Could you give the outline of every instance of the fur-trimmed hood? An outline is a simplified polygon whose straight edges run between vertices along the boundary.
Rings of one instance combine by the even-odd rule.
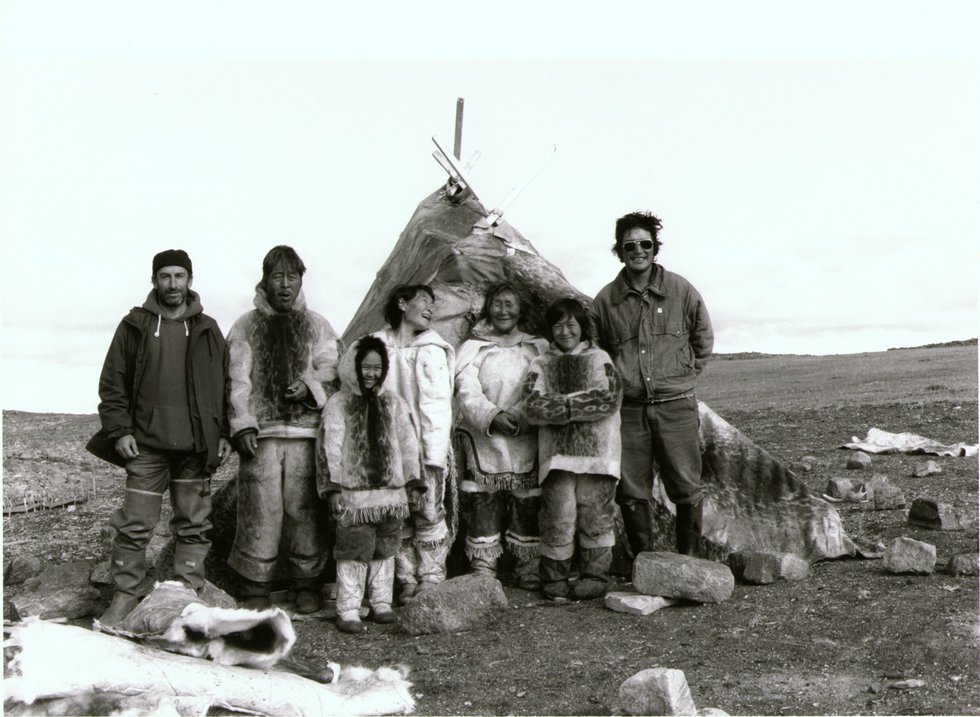
[[[367,337],[363,337],[354,341],[341,358],[338,367],[338,374],[342,390],[350,394],[359,395],[363,394],[357,375],[357,369],[355,362],[357,352],[361,344]],[[377,336],[371,338],[378,339],[384,348],[386,354],[384,358],[384,367],[379,382],[378,394],[386,390],[385,381],[389,372],[388,363],[387,346],[384,341]]]

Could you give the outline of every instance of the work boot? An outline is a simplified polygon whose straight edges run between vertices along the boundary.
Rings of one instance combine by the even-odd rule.
[[[516,585],[521,589],[532,591],[540,590],[542,587],[542,581],[540,575],[540,558],[537,556],[528,558],[518,559],[515,565],[514,572],[516,579]]]
[[[703,501],[693,504],[676,504],[675,538],[678,553],[697,557],[699,544],[702,533]]]
[[[392,609],[394,573],[394,557],[386,559],[371,561],[368,566],[367,579],[369,601],[371,609],[369,619],[381,624],[389,624],[396,621],[396,617]]]
[[[365,562],[339,560],[337,564],[337,573],[336,624],[339,631],[350,634],[359,634],[365,632],[367,628],[360,619],[360,608],[364,595],[368,566]]]
[[[634,557],[640,553],[653,550],[653,528],[654,520],[652,507],[649,501],[635,500],[625,500],[621,505],[621,510],[624,523],[624,527],[629,545]]]
[[[298,578],[293,581],[294,595],[294,604],[296,612],[300,614],[309,614],[320,611],[323,606],[323,602],[322,591],[317,587],[315,578]]]
[[[575,599],[584,600],[597,598],[605,595],[609,582],[609,570],[612,559],[612,550],[608,547],[581,549],[581,561],[580,578],[572,590],[572,595]]]
[[[111,602],[107,610],[98,618],[98,622],[104,627],[115,628],[129,615],[139,602],[139,597],[119,592],[114,592]]]
[[[270,592],[270,583],[266,582],[254,581],[243,576],[239,576],[239,605],[244,608],[252,610],[263,610],[271,607]]]
[[[567,600],[570,591],[568,579],[571,571],[571,560],[557,560],[542,556],[540,562],[541,577],[543,584],[543,594],[547,599],[558,602],[563,602]]]

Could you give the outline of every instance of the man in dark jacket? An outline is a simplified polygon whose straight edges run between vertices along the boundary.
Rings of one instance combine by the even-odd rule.
[[[698,406],[695,391],[697,379],[713,350],[713,330],[701,295],[687,280],[654,262],[660,246],[661,220],[647,212],[633,212],[616,220],[614,252],[624,266],[616,278],[597,293],[592,307],[600,344],[611,356],[623,380],[624,396],[621,410],[622,452],[621,477],[617,499],[622,509],[626,534],[634,554],[653,548],[652,479],[658,468],[667,494],[677,507],[676,542],[679,553],[694,554],[701,531],[701,505],[705,490],[701,477]]]
[[[210,547],[210,476],[230,454],[225,407],[226,356],[224,339],[215,321],[204,314],[198,295],[192,291],[192,262],[184,250],[167,250],[153,257],[151,282],[153,287],[142,307],[134,307],[118,326],[104,362],[99,385],[102,442],[113,449],[101,457],[126,467],[127,479],[123,506],[112,515],[111,523],[116,531],[112,552],[113,600],[98,622],[107,627],[118,625],[136,605],[146,573],[145,550],[161,512],[163,496],[169,487],[173,513],[171,528],[175,537],[174,576],[197,591],[204,586],[204,561]]]

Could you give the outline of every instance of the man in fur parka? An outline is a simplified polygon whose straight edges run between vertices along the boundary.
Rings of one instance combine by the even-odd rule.
[[[336,389],[339,338],[327,320],[306,307],[301,285],[306,267],[293,248],[280,245],[270,250],[263,260],[263,276],[256,288],[255,308],[237,319],[229,335],[229,427],[240,455],[236,533],[228,564],[240,575],[240,598],[249,608],[258,609],[269,605],[270,584],[274,576],[284,523],[289,535],[289,564],[297,612],[313,613],[323,606],[317,579],[322,568],[326,542],[316,519],[315,444],[323,407]]]
[[[407,405],[397,394],[382,389],[390,365],[384,341],[374,336],[366,336],[354,343],[341,360],[339,370],[342,390],[330,398],[324,411],[319,441],[321,469],[318,473],[318,493],[328,500],[336,529],[336,539],[333,551],[337,566],[337,626],[340,631],[355,634],[366,630],[358,615],[366,585],[371,609],[370,618],[379,623],[395,622],[392,606],[395,558],[401,543],[401,525],[409,516],[409,494],[416,496],[421,489],[418,443]]]

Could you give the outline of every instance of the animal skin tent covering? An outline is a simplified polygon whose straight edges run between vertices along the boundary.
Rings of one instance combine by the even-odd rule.
[[[592,301],[572,286],[559,269],[538,254],[532,244],[504,220],[490,224],[480,203],[465,193],[451,198],[444,187],[424,199],[413,214],[344,334],[345,345],[384,326],[383,306],[391,289],[398,284],[429,284],[436,297],[431,326],[457,348],[478,320],[486,288],[501,281],[510,281],[530,304],[537,319],[548,305],[559,298],[575,297],[588,306]],[[707,488],[703,525],[704,537],[724,555],[737,549],[795,553],[810,560],[835,558],[860,552],[844,532],[839,515],[834,507],[813,493],[782,464],[731,426],[704,404],[700,404],[703,475]]]

